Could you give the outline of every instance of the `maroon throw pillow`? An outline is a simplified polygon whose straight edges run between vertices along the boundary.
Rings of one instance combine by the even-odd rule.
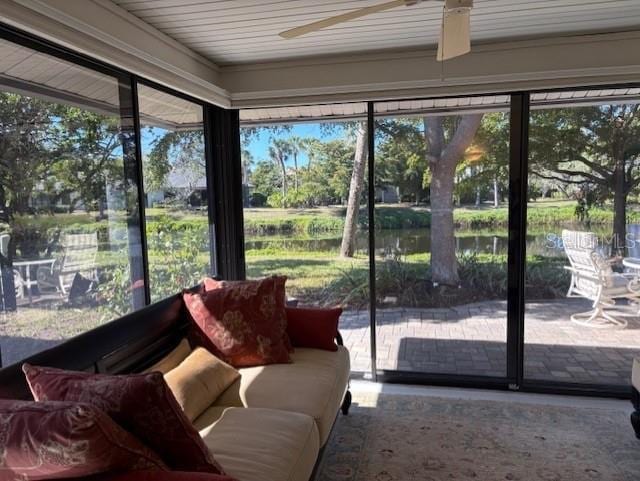
[[[160,457],[117,424],[106,414],[95,406],[79,403],[0,400],[0,479],[18,481],[80,477],[113,470],[126,470],[147,469],[167,470]]]
[[[56,400],[88,403],[103,410],[121,426],[136,436],[159,455],[171,469],[224,474],[222,468],[216,463],[201,437],[187,418],[166,383],[161,373],[157,372],[142,374],[118,375],[96,374],[33,366],[23,363],[23,369],[34,398],[38,401]]]
[[[107,473],[98,475],[87,478],[85,481],[238,481],[230,476],[207,473],[176,471],[165,472],[145,470],[133,471]]]
[[[211,290],[196,293],[187,291],[183,292],[184,302],[195,324],[194,329],[200,333],[195,338],[199,340],[205,348],[235,367],[241,367],[290,362],[289,350],[284,341],[286,330],[286,312],[279,307],[279,302],[276,298],[276,286],[279,281],[273,277],[257,281],[241,281]]]
[[[285,285],[287,280],[287,276],[273,276],[270,278],[274,279],[274,292],[276,303],[275,316],[286,319],[286,314],[285,310],[286,304],[286,289]],[[263,280],[256,280],[234,281],[218,280],[208,277],[203,279],[202,284],[205,291],[217,289],[222,287],[237,286],[243,283],[259,283]],[[290,353],[294,351],[293,347],[285,329],[283,336],[283,341]]]
[[[335,340],[338,330],[338,324],[340,316],[342,313],[342,308],[322,308],[286,307],[287,321],[287,333],[294,347],[303,347],[334,351],[338,349]]]

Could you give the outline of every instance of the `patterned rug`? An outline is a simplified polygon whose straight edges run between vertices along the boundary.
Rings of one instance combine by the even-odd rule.
[[[317,476],[317,481],[438,481],[463,480],[486,481],[590,481],[595,480],[618,481],[640,481],[640,440],[636,440],[626,412],[591,408],[574,408],[531,404],[394,395],[357,394],[348,416],[339,416]]]

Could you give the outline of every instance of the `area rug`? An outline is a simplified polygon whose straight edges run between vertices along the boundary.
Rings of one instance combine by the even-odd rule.
[[[575,408],[516,402],[448,399],[423,396],[402,396],[379,394],[357,394],[349,416],[339,416],[318,472],[317,481],[444,481],[459,480],[492,481],[504,480],[515,481],[640,481],[640,441],[635,438],[626,413],[622,411],[596,408]]]

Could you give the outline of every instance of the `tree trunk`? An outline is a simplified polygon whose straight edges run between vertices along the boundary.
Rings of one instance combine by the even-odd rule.
[[[352,174],[350,184],[346,215],[340,252],[340,256],[346,258],[353,257],[355,252],[356,236],[360,199],[361,194],[364,182],[364,177],[367,160],[367,131],[365,122],[358,123],[356,134],[356,144]]]
[[[287,193],[287,186],[286,167],[285,162],[283,158],[280,158],[280,163],[282,174],[282,207],[284,208],[286,205],[286,200],[285,200]]]
[[[453,216],[453,194],[456,162],[436,162],[432,167],[431,196],[431,261],[432,279],[434,283],[456,286],[460,283],[457,270],[457,260],[455,252],[455,242]]]
[[[298,178],[298,168],[297,159],[297,155],[294,151],[293,157],[294,163],[294,188],[297,193],[298,189],[298,185],[299,187]]]
[[[425,117],[423,121],[427,148],[427,157],[432,175],[430,187],[431,225],[431,274],[433,283],[454,286],[459,285],[459,280],[455,250],[455,242],[453,216],[453,195],[456,166],[471,143],[482,119],[483,114],[469,114],[461,117],[455,132],[449,143],[445,145],[443,117]]]
[[[612,250],[613,255],[625,255],[624,250],[626,238],[626,211],[627,195],[625,177],[625,163],[622,158],[616,161],[614,172],[614,181],[615,185],[614,192],[614,218],[613,223]]]
[[[476,189],[475,206],[478,207],[480,206],[481,200],[481,190],[479,186],[477,186]]]
[[[494,200],[494,208],[498,208],[499,207],[500,195],[498,180],[497,176],[495,176],[493,180]]]

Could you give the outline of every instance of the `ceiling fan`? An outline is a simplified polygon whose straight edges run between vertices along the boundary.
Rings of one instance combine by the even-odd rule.
[[[443,14],[436,58],[441,61],[453,58],[470,52],[470,12],[473,6],[473,0],[394,0],[358,9],[281,32],[280,36],[286,39],[291,39],[329,27],[372,14],[381,12],[401,6],[412,6],[425,1],[439,1],[444,3]]]

